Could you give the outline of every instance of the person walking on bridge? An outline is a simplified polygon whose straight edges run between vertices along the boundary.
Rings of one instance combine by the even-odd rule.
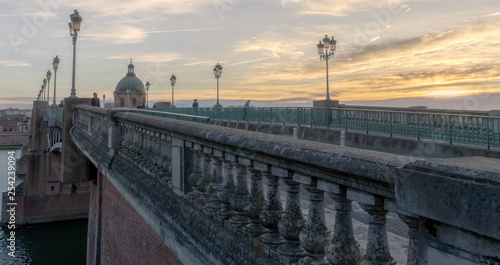
[[[243,110],[244,114],[243,116],[243,120],[246,120],[248,111],[248,109],[250,106],[250,100],[248,100],[244,103]]]
[[[91,105],[93,106],[100,107],[100,101],[98,97],[97,98],[97,94],[95,91],[93,94],[93,98],[91,100]]]

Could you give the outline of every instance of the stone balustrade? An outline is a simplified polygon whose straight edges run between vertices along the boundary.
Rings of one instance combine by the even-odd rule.
[[[117,155],[132,164],[148,176],[165,186],[216,225],[231,231],[251,248],[261,249],[261,254],[280,264],[360,264],[364,265],[397,264],[390,253],[386,225],[387,212],[396,212],[409,228],[409,242],[407,264],[440,264],[444,260],[455,260],[461,264],[500,264],[500,218],[499,173],[481,169],[474,171],[460,170],[460,178],[447,174],[447,165],[435,162],[443,167],[429,172],[427,167],[410,157],[354,149],[276,136],[144,115],[117,110],[104,110],[87,106],[76,106],[72,136],[75,142],[100,169],[109,165]],[[475,218],[466,212],[461,212],[462,223],[451,221],[451,216],[439,217],[439,209],[447,206],[431,199],[439,190],[436,182],[433,189],[422,189],[414,183],[426,185],[418,178],[425,175],[429,181],[444,179],[455,185],[479,185],[478,189],[484,192],[482,210],[488,212],[481,215],[485,221],[490,220],[495,229],[465,221]],[[367,241],[362,247],[355,239],[351,214],[354,201],[369,215]],[[325,200],[327,196],[334,200],[335,220],[325,219]],[[426,195],[433,211],[425,211],[422,205],[415,206],[408,205]],[[459,201],[467,208],[478,198],[472,195]],[[465,236],[454,243],[449,232],[457,230]],[[483,249],[473,247],[475,241],[491,244]],[[304,199],[309,208],[306,214],[301,204]],[[106,150],[104,154],[93,154],[92,150]],[[475,179],[464,179],[472,173]],[[84,142],[89,140],[96,141],[91,145]],[[327,226],[334,223],[332,232]],[[220,265],[228,262],[220,258]]]

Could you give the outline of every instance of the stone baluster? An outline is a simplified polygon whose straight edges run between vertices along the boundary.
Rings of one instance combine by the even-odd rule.
[[[244,207],[246,206],[249,193],[247,185],[247,167],[251,166],[251,161],[245,158],[239,157],[238,160],[239,163],[237,167],[236,186],[234,195],[230,199],[230,205],[234,210],[236,215],[230,218],[229,222],[232,226],[236,232],[241,232],[241,228],[249,222],[248,218],[244,213]]]
[[[162,163],[162,168],[167,171],[166,175],[171,181],[172,175],[172,139],[171,135],[166,135],[162,136],[162,147],[161,151]]]
[[[299,236],[301,247],[307,252],[307,256],[299,260],[299,264],[303,265],[310,264],[329,264],[325,257],[325,246],[329,243],[333,236],[331,231],[327,228],[326,224],[324,208],[324,191],[317,189],[317,179],[297,173],[294,173],[294,180],[304,184],[304,188],[309,192],[309,208],[307,221],[305,226],[300,233]]]
[[[258,162],[254,162],[254,168],[260,170],[265,178],[267,179],[267,199],[260,216],[260,220],[265,229],[265,234],[259,237],[260,244],[260,248],[270,256],[271,250],[275,249],[280,245],[284,243],[284,239],[280,235],[278,231],[278,224],[283,213],[283,208],[280,200],[279,185],[279,176],[288,177],[288,172],[279,168],[272,167],[267,164]]]
[[[408,233],[409,237],[409,242],[407,260],[407,265],[416,265],[420,264],[420,250],[419,248],[420,244],[419,225],[419,221],[418,216],[408,213],[398,213],[400,219],[408,225],[409,229]]]
[[[157,175],[160,179],[161,180],[167,183],[171,183],[172,176],[169,170],[170,162],[170,156],[172,155],[168,154],[169,147],[168,149],[169,144],[167,140],[170,136],[163,133],[159,133],[158,135],[157,142],[157,153],[156,164],[158,169],[157,171]]]
[[[359,203],[362,209],[366,211],[369,215],[369,228],[366,252],[359,264],[362,265],[395,265],[396,263],[390,254],[387,237],[386,222],[386,215],[388,211],[384,209],[384,198],[377,196],[375,196],[373,204]]]
[[[143,171],[144,171],[149,174],[151,173],[151,169],[153,166],[153,162],[152,141],[152,131],[150,130],[145,130],[144,135],[144,140],[143,149],[141,150],[141,154],[145,159],[145,161],[142,166]]]
[[[282,263],[289,264],[296,262],[306,254],[306,253],[300,245],[299,238],[299,234],[305,225],[305,221],[301,211],[300,202],[300,184],[292,180],[292,173],[288,170],[288,177],[284,179],[284,182],[287,190],[286,205],[285,211],[278,225],[278,230],[281,236],[286,239],[285,243],[277,248],[278,257]]]
[[[213,149],[205,146],[203,148],[203,164],[202,168],[201,177],[197,183],[198,190],[202,193],[195,202],[195,206],[196,205],[202,209],[209,202],[209,198],[207,194],[208,186],[211,181],[213,173],[212,166],[212,158],[211,156]]]
[[[122,122],[120,122],[119,125],[122,129],[122,132],[121,147],[118,151],[118,154],[122,156],[122,157],[126,157],[130,150],[129,150],[131,142],[130,139],[130,134],[131,136],[129,125]]]
[[[161,150],[160,148],[162,144],[161,139],[161,133],[157,132],[153,132],[152,139],[152,166],[150,169],[151,175],[158,178],[163,177],[164,174],[162,166],[161,167],[162,162],[161,157]]]
[[[327,181],[319,180],[318,183],[318,188],[322,190],[327,191],[329,196],[335,201],[335,208],[336,212],[335,219],[333,238],[330,243],[326,248],[326,259],[333,265],[355,265],[361,259],[362,255],[360,246],[356,241],[354,237],[351,214],[352,210],[352,201],[347,199],[346,194],[347,190],[345,186],[341,186]]]
[[[132,125],[132,128],[131,128],[133,136],[133,140],[132,141],[129,149],[130,149],[132,155],[130,156],[129,157],[129,161],[131,161],[133,163],[137,163],[137,162],[140,158],[137,153],[137,150],[139,150],[140,144],[140,135],[138,126]]]
[[[189,199],[193,204],[196,199],[198,199],[201,194],[198,188],[198,182],[202,177],[202,169],[203,161],[202,146],[198,144],[193,144],[192,149],[190,148],[191,151],[193,151],[193,169],[191,173],[188,177],[188,182],[192,189],[192,191],[187,194],[188,199]]]
[[[250,223],[245,226],[244,229],[245,234],[250,241],[250,244],[252,244],[254,238],[258,237],[264,233],[264,227],[260,223],[259,217],[262,210],[265,204],[264,194],[263,193],[262,175],[261,170],[255,169],[255,165],[252,167],[247,168],[250,172],[250,194],[246,205],[244,209],[245,214],[249,217]]]
[[[222,161],[221,161],[224,156],[224,152],[219,150],[214,149],[212,157],[212,169],[213,171],[211,180],[207,187],[207,194],[209,198],[210,202],[206,205],[204,209],[205,213],[213,216],[222,208],[222,204],[217,195],[222,185]]]
[[[136,127],[138,126],[133,125],[132,129],[133,131],[133,139],[132,144],[130,149],[135,153],[140,149],[140,146],[142,139],[141,140],[140,128]]]
[[[138,155],[139,159],[138,159],[136,164],[140,169],[144,170],[145,166],[148,162],[147,155],[148,150],[146,149],[147,147],[147,130],[143,128],[139,128],[139,144],[136,153]]]
[[[230,199],[233,195],[235,191],[234,177],[233,172],[233,168],[234,168],[233,164],[236,163],[236,156],[225,152],[225,156],[223,162],[223,183],[221,188],[217,194],[218,198],[222,202],[222,206],[218,213],[218,217],[219,221],[223,221],[229,219],[234,213],[230,207]]]

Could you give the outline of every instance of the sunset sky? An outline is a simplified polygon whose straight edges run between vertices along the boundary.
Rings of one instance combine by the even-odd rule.
[[[316,46],[326,33],[337,40],[337,50],[329,65],[331,98],[346,104],[400,106],[424,105],[434,107],[475,110],[500,109],[500,0],[465,1],[461,0],[404,0],[400,1],[360,0],[345,1],[269,0],[177,0],[107,1],[85,0],[75,5],[73,1],[58,0],[24,1],[0,0],[2,7],[0,14],[0,59],[1,83],[0,108],[13,107],[28,108],[37,95],[47,70],[52,70],[52,60],[57,54],[61,60],[57,76],[57,101],[69,95],[71,86],[72,44],[68,29],[69,15],[77,8],[84,19],[77,43],[76,68],[76,89],[78,97],[91,97],[94,90],[109,103],[118,80],[125,76],[130,58],[132,58],[137,75],[143,82],[150,81],[149,103],[171,100],[170,75],[176,74],[175,101],[176,106],[189,106],[194,98],[199,99],[201,106],[214,106],[216,97],[216,81],[212,70],[217,62],[224,67],[220,81],[220,100],[222,105],[242,104],[249,98],[255,106],[312,106],[312,101],[326,98],[325,63],[318,58]],[[54,74],[52,75],[50,94],[52,103]]]

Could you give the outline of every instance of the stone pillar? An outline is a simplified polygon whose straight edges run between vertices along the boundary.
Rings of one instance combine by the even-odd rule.
[[[241,232],[241,228],[249,222],[248,218],[244,215],[244,208],[246,205],[249,193],[247,186],[247,167],[251,165],[251,161],[245,158],[239,157],[238,161],[236,181],[236,187],[234,195],[230,199],[230,206],[235,210],[236,215],[230,218],[229,222],[233,227],[236,232]]]
[[[192,189],[192,191],[186,195],[188,198],[193,204],[196,199],[198,199],[201,194],[198,188],[198,182],[201,178],[202,174],[202,166],[203,162],[202,161],[203,157],[202,152],[202,146],[198,144],[193,144],[192,150],[193,152],[193,169],[192,173],[188,176],[188,182]]]
[[[262,210],[264,206],[265,202],[263,191],[262,180],[262,175],[260,171],[252,167],[249,169],[251,178],[250,189],[250,196],[248,197],[248,201],[244,209],[245,214],[250,218],[250,223],[244,227],[244,231],[245,231],[252,242],[254,238],[258,237],[264,233],[264,227],[260,223],[259,217]]]
[[[172,189],[176,194],[180,195],[184,195],[185,191],[185,184],[186,180],[184,174],[184,140],[180,139],[181,138],[172,137],[172,162],[171,160],[172,166]]]
[[[419,225],[419,221],[418,216],[413,215],[409,213],[405,213],[403,214],[399,213],[400,219],[408,225],[409,229],[408,233],[409,235],[409,241],[407,261],[407,265],[416,265],[420,264],[420,250],[419,248],[420,244]]]
[[[360,265],[395,265],[396,263],[393,259],[390,254],[387,237],[386,222],[386,215],[388,211],[384,209],[384,199],[376,196],[374,205],[359,203],[359,204],[369,215],[369,227],[367,245],[366,254],[361,260]]]
[[[158,173],[160,179],[165,182],[171,184],[172,177],[171,172],[171,167],[172,151],[169,142],[171,139],[170,135],[167,135],[163,133],[159,133],[159,138],[158,149],[159,147],[158,162],[157,162],[159,169]]]
[[[330,192],[328,194],[335,202],[335,208],[336,212],[333,239],[327,247],[326,250],[327,254],[326,256],[331,265],[355,265],[361,259],[362,255],[359,244],[356,241],[354,237],[351,214],[352,208],[352,201],[346,198],[346,186],[340,186],[338,193]]]
[[[222,203],[222,207],[218,213],[218,217],[219,221],[223,221],[229,219],[234,213],[230,207],[230,198],[234,195],[235,189],[234,181],[233,168],[234,168],[233,163],[236,163],[236,158],[233,154],[226,153],[223,162],[223,183],[221,188],[217,194],[218,198]]]
[[[307,222],[304,228],[299,235],[301,245],[306,251],[308,256],[303,258],[298,263],[302,265],[309,264],[329,264],[325,257],[325,247],[332,238],[332,232],[327,228],[326,224],[324,208],[324,192],[316,188],[316,180],[312,179],[310,185],[305,185],[305,187],[309,193],[309,209]]]
[[[109,156],[113,156],[118,153],[118,149],[119,150],[121,146],[120,146],[122,138],[122,134],[123,134],[125,138],[126,129],[122,127],[121,127],[118,121],[112,117],[111,111],[110,110],[108,114],[107,112],[107,117],[110,122],[108,124],[108,141],[107,139],[108,145],[108,154]]]
[[[205,206],[204,210],[208,215],[213,215],[222,208],[222,202],[218,199],[217,195],[222,185],[222,162],[221,160],[224,156],[224,152],[219,150],[214,149],[212,157],[212,177],[210,182],[207,187],[207,193],[210,202]]]
[[[292,176],[291,172],[288,172],[288,177],[284,180],[287,190],[286,206],[285,211],[278,225],[278,230],[281,236],[286,239],[286,243],[277,248],[277,251],[281,263],[288,264],[295,263],[306,254],[300,245],[299,238],[299,234],[305,225],[305,221],[302,215],[300,204],[300,184],[292,180]]]
[[[90,105],[90,98],[64,98],[63,117],[63,123],[61,137],[62,137],[61,162],[60,181],[63,183],[74,183],[88,181],[89,171],[89,161],[76,145],[71,138],[70,131],[73,125],[74,111],[73,106],[77,104],[86,104]],[[46,149],[47,143],[46,131],[44,131],[44,138],[40,139],[43,149]]]
[[[262,172],[263,176],[267,178],[267,199],[260,216],[260,220],[265,229],[265,234],[259,237],[259,241],[264,245],[260,247],[269,255],[271,250],[275,249],[280,245],[284,243],[284,239],[280,235],[277,228],[283,212],[282,204],[280,200],[279,185],[279,179],[278,174],[284,174],[284,177],[288,177],[288,173],[284,170],[275,170],[274,175],[272,169],[275,168],[263,163],[255,162],[254,167]]]
[[[197,205],[202,209],[209,201],[208,194],[207,196],[208,185],[211,181],[213,172],[212,167],[212,160],[211,156],[213,149],[205,146],[203,148],[203,156],[202,160],[203,162],[202,167],[201,178],[198,180],[197,185],[198,189],[201,193],[196,202]]]

